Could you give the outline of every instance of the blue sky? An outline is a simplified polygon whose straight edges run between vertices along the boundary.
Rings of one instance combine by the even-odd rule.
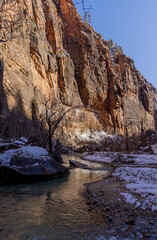
[[[85,0],[85,6],[87,7],[92,6],[93,10],[90,11],[91,17],[91,24],[95,29],[98,32],[102,35],[105,40],[108,40],[109,38],[113,39],[115,43],[122,46],[123,50],[126,55],[131,57],[134,61],[136,67],[153,86],[157,88],[157,0]],[[81,16],[83,16],[83,13],[81,4],[75,4]],[[81,1],[79,0],[74,0],[74,3]]]

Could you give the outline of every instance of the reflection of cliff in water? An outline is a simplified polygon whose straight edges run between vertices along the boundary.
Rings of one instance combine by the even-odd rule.
[[[108,174],[107,166],[100,164],[100,170],[71,169],[71,175],[62,178],[40,183],[12,186],[0,186],[0,209],[1,213],[0,224],[2,226],[0,234],[0,239],[8,240],[7,235],[9,228],[9,235],[10,239],[26,239],[30,240],[35,239],[59,240],[72,239],[92,239],[92,236],[96,236],[103,230],[102,226],[104,219],[100,217],[98,218],[94,211],[92,212],[88,212],[88,208],[84,200],[79,192],[84,183],[101,179]],[[68,159],[75,158],[68,155],[64,159],[67,165]],[[78,158],[76,158],[77,162]]]

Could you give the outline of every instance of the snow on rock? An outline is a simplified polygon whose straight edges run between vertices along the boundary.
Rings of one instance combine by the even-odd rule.
[[[26,143],[21,140],[11,139],[13,140],[7,141],[2,140],[4,141],[0,141],[0,150],[3,151],[11,149],[13,149],[26,145],[24,144]]]
[[[13,149],[9,150],[2,154],[0,154],[0,161],[1,165],[9,165],[10,163],[11,158],[12,158],[16,151],[16,149]]]
[[[12,144],[22,145],[20,146],[24,145],[26,145],[24,144],[26,143],[21,140],[15,140],[10,143]]]
[[[129,202],[137,207],[139,206],[144,209],[149,208],[153,210],[157,210],[157,170],[156,168],[146,167],[119,167],[114,171],[113,176],[116,177],[121,180],[125,180],[126,182],[126,188],[134,195],[135,193],[139,194],[140,198],[141,199],[137,199],[133,196],[131,198],[129,194],[123,193],[123,194],[127,202]]]
[[[79,142],[93,142],[98,143],[108,137],[112,138],[113,137],[112,135],[108,135],[106,132],[102,131],[97,131],[91,132],[89,129],[85,132],[81,133],[77,130],[75,131]]]
[[[23,137],[22,136],[19,140],[26,144],[28,141],[28,139]]]
[[[26,156],[28,158],[33,158],[37,159],[38,158],[44,160],[45,160],[45,157],[49,157],[49,155],[48,151],[41,147],[33,146],[24,146],[16,150],[16,154],[19,155]]]
[[[2,154],[0,154],[0,161],[2,165],[6,165],[10,164],[11,159],[12,157],[17,155],[19,156],[26,157],[31,159],[35,159],[46,160],[50,158],[49,153],[44,149],[40,147],[30,146],[24,146],[17,149],[13,149],[6,151]]]
[[[17,149],[13,149],[6,151],[2,154],[0,154],[0,181],[2,182],[13,183],[18,183],[45,180],[58,177],[67,174],[69,174],[69,169],[63,166],[57,162],[53,156],[49,155],[49,153],[44,149],[40,147],[32,146],[23,146]]]
[[[157,143],[153,145],[152,144],[151,148],[154,154],[157,154]]]

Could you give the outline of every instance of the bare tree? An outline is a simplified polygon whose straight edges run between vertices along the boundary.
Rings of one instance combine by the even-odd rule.
[[[92,9],[92,7],[91,6],[87,7],[85,5],[85,0],[79,0],[81,1],[76,1],[76,4],[81,4],[82,5],[83,15],[84,13],[83,20],[83,21],[89,23],[90,25],[91,21],[91,17],[90,12]]]
[[[40,129],[42,137],[44,148],[48,143],[48,148],[50,153],[52,153],[52,138],[59,124],[66,114],[71,111],[77,108],[82,108],[82,106],[79,106],[71,107],[67,109],[64,108],[59,111],[60,112],[53,110],[53,107],[57,104],[55,103],[51,103],[50,98],[43,103],[42,104],[44,105],[44,109],[45,111],[44,116],[41,116],[40,121]]]

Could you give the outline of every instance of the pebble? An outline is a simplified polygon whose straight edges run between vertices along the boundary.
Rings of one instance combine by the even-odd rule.
[[[114,220],[112,219],[114,218],[110,217],[107,219],[111,222]]]
[[[129,220],[125,221],[126,224],[133,225],[135,224],[135,219],[127,219]]]
[[[96,199],[94,199],[93,202],[94,205],[98,204],[99,201]]]
[[[87,200],[86,203],[86,204],[90,205],[91,203],[92,202]]]
[[[154,225],[154,222],[150,221],[148,222],[153,225]]]

